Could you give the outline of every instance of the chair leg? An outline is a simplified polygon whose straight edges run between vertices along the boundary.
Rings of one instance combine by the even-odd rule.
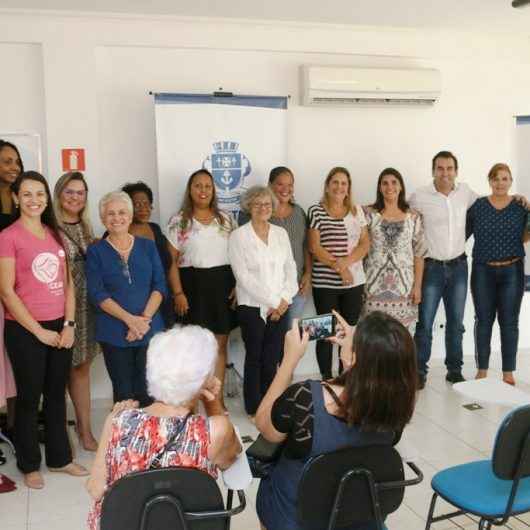
[[[233,500],[233,495],[234,491],[231,489],[229,489],[227,495],[227,502],[226,507],[228,511],[232,508]],[[231,518],[227,516],[226,521],[226,530],[230,530],[231,522]]]
[[[433,495],[431,501],[427,519],[426,524],[425,530],[429,530],[431,526],[436,502],[438,496],[437,493],[433,493]]]
[[[479,530],[491,530],[492,526],[492,522],[486,519],[482,518],[481,518],[479,522]]]
[[[1,429],[0,432],[0,439],[7,443],[11,450],[14,455],[16,453],[15,450],[14,446],[10,439],[1,432]]]

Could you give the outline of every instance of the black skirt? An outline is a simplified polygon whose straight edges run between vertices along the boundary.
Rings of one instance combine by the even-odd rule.
[[[208,268],[183,267],[179,269],[182,287],[188,301],[189,309],[188,313],[182,317],[176,317],[181,324],[194,324],[207,328],[215,334],[226,335],[236,327],[236,313],[230,307],[231,302],[229,296],[235,286],[235,279],[229,265]]]

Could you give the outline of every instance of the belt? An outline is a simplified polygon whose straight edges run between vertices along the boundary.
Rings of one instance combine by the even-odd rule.
[[[448,266],[458,263],[460,261],[467,259],[467,257],[465,253],[463,253],[455,258],[448,260],[439,260],[432,258],[429,257],[425,258],[425,261],[436,263],[441,265]]]
[[[511,265],[521,260],[523,258],[519,257],[515,257],[515,258],[506,259],[506,260],[493,261],[487,262],[488,267],[489,266],[498,267],[502,267]]]

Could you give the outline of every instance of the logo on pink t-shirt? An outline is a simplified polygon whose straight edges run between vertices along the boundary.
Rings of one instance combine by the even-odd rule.
[[[32,263],[32,271],[35,278],[41,282],[48,284],[56,280],[60,266],[59,258],[54,254],[47,252],[37,254]]]

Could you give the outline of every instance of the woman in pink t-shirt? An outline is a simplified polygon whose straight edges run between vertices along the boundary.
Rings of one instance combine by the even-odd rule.
[[[5,308],[5,335],[6,345],[13,369],[18,392],[15,413],[15,443],[18,467],[24,474],[24,482],[30,488],[41,489],[45,483],[39,470],[41,459],[38,436],[38,407],[42,394],[46,438],[45,457],[49,470],[79,476],[89,474],[85,468],[72,462],[72,455],[66,431],[65,389],[71,364],[74,333],[75,298],[64,251],[52,207],[50,192],[46,180],[37,172],[29,171],[19,175],[11,187],[16,209],[15,222],[0,234],[0,296]]]

